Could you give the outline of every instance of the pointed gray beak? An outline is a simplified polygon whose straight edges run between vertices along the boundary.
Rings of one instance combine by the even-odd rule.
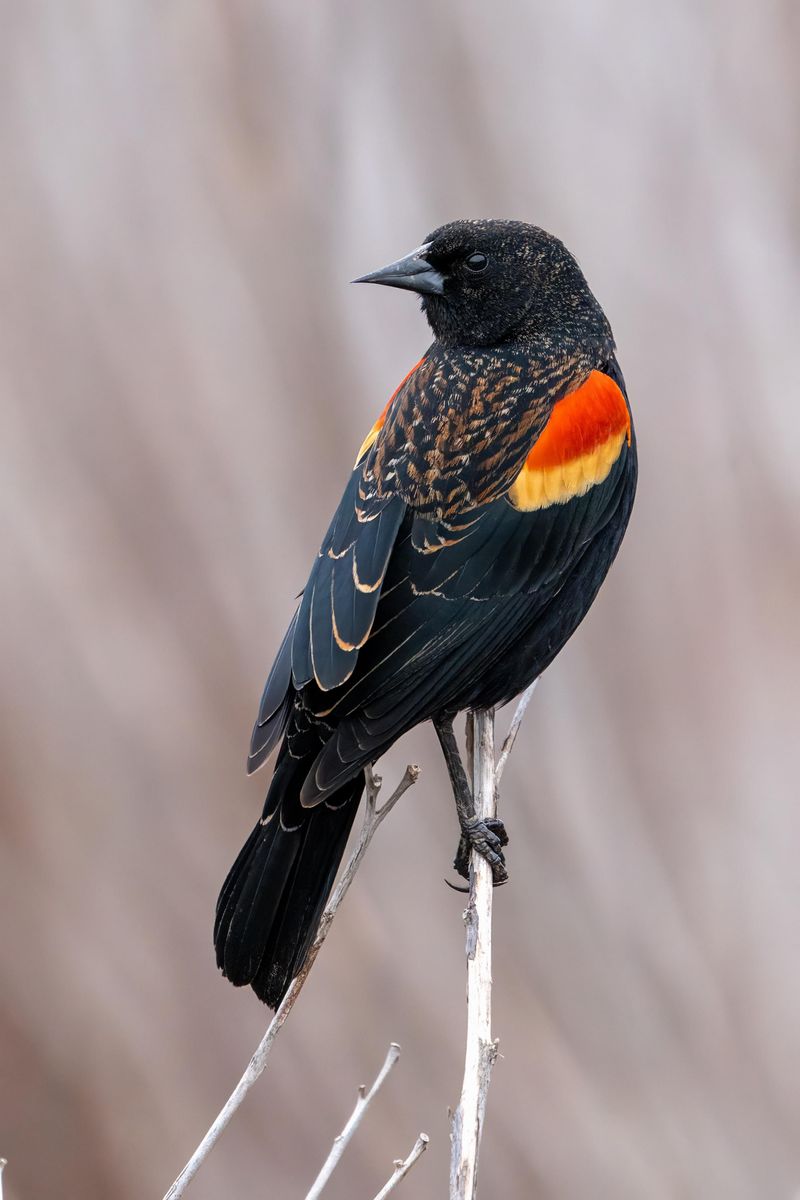
[[[430,248],[429,244],[425,244],[412,251],[409,255],[378,270],[352,281],[357,283],[362,282],[375,283],[414,291],[420,293],[442,294],[444,290],[444,277],[425,259],[425,254]]]

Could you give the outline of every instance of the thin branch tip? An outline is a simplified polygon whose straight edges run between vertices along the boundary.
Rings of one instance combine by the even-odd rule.
[[[405,793],[418,781],[420,774],[420,768],[415,764],[409,764],[406,768],[404,775],[397,786],[387,800],[379,807],[375,807],[375,817],[379,823],[388,813]]]
[[[383,1065],[368,1092],[365,1085],[360,1085],[355,1107],[344,1127],[334,1140],[330,1151],[310,1190],[307,1194],[305,1200],[318,1200],[345,1151],[358,1129],[368,1108],[400,1057],[400,1048],[397,1043],[390,1043]]]
[[[418,1137],[411,1151],[405,1160],[398,1159],[393,1162],[394,1172],[379,1193],[375,1196],[374,1200],[384,1200],[394,1189],[397,1185],[409,1172],[424,1152],[430,1140],[427,1134],[421,1132]]]
[[[499,787],[500,780],[512,750],[526,711],[535,690],[539,682],[540,676],[538,676],[521,695],[518,702],[507,734],[504,740],[495,769],[495,789]]]

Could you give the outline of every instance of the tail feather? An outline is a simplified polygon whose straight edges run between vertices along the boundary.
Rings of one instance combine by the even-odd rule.
[[[227,877],[218,900],[214,936],[218,966],[235,986],[250,984],[258,996],[269,1005],[276,1008],[306,957],[342,858],[364,786],[362,773],[346,783],[328,802],[301,813],[295,824],[287,828],[280,819],[288,809],[298,814],[297,794],[303,781],[296,772],[288,781],[277,773],[272,785],[289,791],[276,806],[272,796],[267,799],[273,815],[254,828]]]

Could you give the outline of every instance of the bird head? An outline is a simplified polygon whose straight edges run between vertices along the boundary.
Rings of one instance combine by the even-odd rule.
[[[613,347],[610,328],[576,261],[560,240],[536,226],[509,220],[465,220],[450,223],[433,231],[415,251],[379,270],[363,276],[354,282],[371,282],[415,291],[422,296],[422,308],[438,341],[457,346],[495,346],[510,342],[530,342],[546,353],[559,353],[596,344]]]

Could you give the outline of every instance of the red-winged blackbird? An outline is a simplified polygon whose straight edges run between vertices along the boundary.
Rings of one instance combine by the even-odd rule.
[[[448,762],[463,834],[455,866],[466,874],[470,844],[490,859],[496,883],[505,880],[502,825],[477,823],[451,728],[457,712],[509,702],[548,666],[585,616],[617,552],[631,512],[636,482],[636,453],[630,410],[609,324],[571,253],[556,238],[531,225],[508,221],[461,221],[439,228],[411,255],[362,279],[418,292],[435,340],[392,397],[363,444],[266,684],[251,742],[249,770],[255,770],[281,741],[264,811],[227,877],[218,901],[214,936],[218,964],[234,985],[249,984],[268,1005],[276,1006],[303,962],[334,880],[364,787],[363,770],[417,723],[432,718]]]

